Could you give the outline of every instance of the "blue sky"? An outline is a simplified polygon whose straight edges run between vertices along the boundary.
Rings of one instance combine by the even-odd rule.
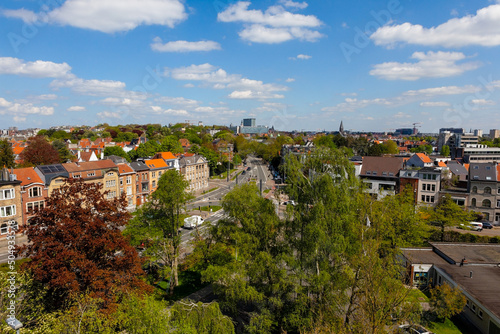
[[[206,124],[239,124],[242,118],[255,117],[258,124],[273,126],[280,130],[337,130],[342,119],[345,128],[357,131],[389,131],[419,123],[421,132],[437,132],[440,127],[460,127],[487,130],[500,127],[498,107],[500,102],[500,1],[358,0],[349,1],[327,0],[305,2],[288,0],[267,1],[201,0],[13,0],[1,2],[0,10],[0,127],[45,128],[55,125],[94,125],[105,122],[109,124],[199,122]]]

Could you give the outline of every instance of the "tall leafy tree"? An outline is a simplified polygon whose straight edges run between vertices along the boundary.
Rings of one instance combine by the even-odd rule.
[[[9,142],[5,139],[1,140],[0,141],[0,169],[4,166],[8,168],[14,167],[15,163],[15,160],[12,148]]]
[[[113,155],[119,156],[125,158],[129,163],[131,160],[131,159],[129,155],[124,151],[122,147],[118,146],[109,146],[104,149],[104,156],[108,156]]]
[[[64,163],[65,163],[72,160],[75,156],[71,154],[71,153],[68,149],[65,142],[61,140],[55,140],[52,142],[52,146],[58,151],[59,157],[59,162]]]
[[[28,166],[45,165],[59,163],[59,152],[49,143],[45,137],[41,136],[37,136],[29,140],[28,146],[20,153],[20,158],[23,162],[23,166]]]
[[[101,191],[102,186],[96,183],[86,184],[81,181],[70,180],[67,184],[56,190],[46,199],[45,208],[41,209],[32,220],[33,224],[27,228],[28,243],[18,250],[23,256],[32,259],[24,264],[24,268],[33,275],[34,280],[46,286],[55,306],[61,306],[67,298],[75,293],[88,292],[94,297],[101,298],[109,305],[115,302],[118,292],[136,289],[148,290],[147,286],[141,279],[143,273],[137,252],[121,234],[120,228],[128,222],[129,215],[126,210],[127,204],[124,196],[109,201]]]
[[[193,196],[187,190],[189,183],[177,170],[169,170],[160,177],[157,188],[151,196],[151,198],[138,213],[127,228],[126,233],[136,238],[135,242],[143,242],[137,236],[147,239],[150,248],[147,253],[150,257],[150,261],[160,261],[169,269],[163,273],[170,275],[170,292],[173,293],[174,287],[178,285],[178,262],[180,242],[180,235],[179,230],[182,225],[181,217],[185,204]]]
[[[444,321],[446,318],[450,318],[455,315],[462,311],[466,304],[466,299],[458,286],[452,287],[445,282],[442,286],[437,286],[430,290],[430,300],[429,300],[431,309],[436,315],[440,319]]]
[[[422,212],[427,221],[430,223],[438,224],[441,232],[441,241],[444,241],[445,231],[447,227],[459,226],[460,224],[468,222],[474,218],[474,213],[468,211],[454,202],[449,194],[445,194],[439,198],[438,202],[435,207],[426,207],[422,209]]]

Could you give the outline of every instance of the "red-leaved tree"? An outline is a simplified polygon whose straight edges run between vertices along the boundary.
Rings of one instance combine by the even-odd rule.
[[[23,166],[29,166],[46,165],[58,163],[60,162],[59,154],[57,150],[50,144],[44,136],[37,136],[30,139],[28,146],[21,152],[20,157]]]
[[[141,279],[144,274],[137,252],[121,234],[120,227],[126,224],[131,215],[125,210],[126,201],[124,196],[109,201],[101,191],[102,184],[87,184],[80,180],[69,180],[66,184],[54,192],[47,198],[45,208],[37,212],[26,232],[29,242],[18,250],[21,255],[31,259],[22,266],[32,274],[34,279],[48,288],[54,307],[60,307],[65,300],[74,293],[88,293],[93,297],[100,298],[105,301],[105,307],[113,304],[121,292],[133,290],[147,290],[151,288]]]

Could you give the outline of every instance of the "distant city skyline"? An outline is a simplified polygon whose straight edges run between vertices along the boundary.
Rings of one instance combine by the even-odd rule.
[[[456,1],[403,1],[395,0],[353,1],[327,0],[312,2],[286,0],[264,1],[139,0],[121,1],[75,0],[58,1],[7,0],[0,6],[0,20],[2,27],[0,62],[0,128],[47,128],[60,125],[132,124],[194,122],[223,125],[238,124],[245,118],[257,118],[257,123],[281,130],[338,131],[341,120],[346,131],[387,132],[400,128],[412,128],[414,123],[420,123],[419,133],[438,133],[440,128],[451,127],[485,131],[499,128],[500,78],[499,64],[500,46],[500,0]]]

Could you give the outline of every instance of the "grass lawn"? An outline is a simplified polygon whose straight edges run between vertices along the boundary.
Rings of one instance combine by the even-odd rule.
[[[207,194],[208,193],[216,190],[220,188],[219,187],[216,187],[212,188],[208,190],[203,192],[202,194]]]
[[[438,322],[432,322],[426,326],[430,330],[436,334],[470,334],[475,333],[469,330],[459,317],[455,317],[453,320],[447,319],[444,323]]]
[[[228,171],[224,172],[219,175],[217,175],[210,178],[212,179],[226,179],[227,177],[227,172]],[[231,169],[230,172],[230,174],[235,171],[237,170],[235,169]]]

